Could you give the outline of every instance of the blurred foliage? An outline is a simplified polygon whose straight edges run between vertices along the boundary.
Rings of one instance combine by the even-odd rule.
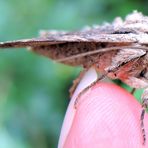
[[[6,50],[0,51],[0,148],[42,148],[57,147],[58,140],[65,111],[69,100],[68,90],[73,80],[81,69],[77,68],[74,68],[55,63],[46,58],[27,51],[24,49],[8,49]],[[144,14],[148,14],[148,1],[144,0],[110,0],[106,1],[102,0],[12,0],[0,0],[0,41],[13,40],[23,38],[29,38],[37,36],[37,32],[42,29],[58,29],[75,30],[81,28],[86,25],[98,24],[104,21],[110,21],[117,16],[124,16],[134,10],[142,11]],[[122,85],[127,88],[123,83]]]

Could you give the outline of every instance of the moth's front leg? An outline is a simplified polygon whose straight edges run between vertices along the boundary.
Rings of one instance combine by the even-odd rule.
[[[145,90],[144,88],[144,91],[141,97],[142,101],[142,107],[141,120],[141,125],[143,140],[143,144],[145,144],[146,140],[146,135],[144,125],[144,119],[145,111],[148,107],[148,86]]]
[[[98,70],[94,65],[94,68],[97,74],[97,79],[90,84],[79,93],[75,100],[74,105],[75,110],[77,107],[78,102],[81,96],[89,89],[93,86],[100,81],[105,78],[106,74],[107,73],[105,73],[101,75],[98,74]]]

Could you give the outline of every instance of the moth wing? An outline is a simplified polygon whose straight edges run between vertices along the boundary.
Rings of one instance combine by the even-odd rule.
[[[91,27],[88,29],[84,29],[79,31],[73,32],[62,32],[54,31],[56,32],[50,31],[41,31],[40,36],[41,34],[41,38],[43,38],[49,40],[61,42],[97,42],[114,43],[133,43],[138,41],[142,36],[143,39],[143,36],[132,33],[131,34],[127,34],[121,33],[122,34],[116,33],[116,32],[112,26],[104,27],[98,26],[96,27]]]
[[[64,43],[75,42],[79,43],[82,42],[93,42],[100,43],[98,42],[111,43],[135,43],[135,42],[144,44],[148,44],[148,35],[144,34],[139,35],[137,34],[132,33],[128,34],[121,33],[116,33],[113,26],[111,25],[103,27],[100,26],[92,27],[78,31],[74,32],[57,31],[53,30],[49,31],[41,31],[40,35],[41,36],[37,38],[27,39],[18,40],[6,42],[0,42],[0,48],[10,48],[14,47],[18,48],[23,47],[33,47],[40,46],[44,45],[44,46],[48,45]]]

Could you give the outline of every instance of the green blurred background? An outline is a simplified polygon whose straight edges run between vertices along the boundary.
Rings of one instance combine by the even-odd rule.
[[[80,68],[74,68],[53,62],[46,58],[27,51],[24,49],[7,49],[0,51],[0,148],[52,148],[57,147],[58,140],[63,119],[69,100],[69,95],[68,90],[72,84],[72,80],[76,77],[80,70]],[[30,38],[38,36],[38,31],[42,29],[48,30],[49,29],[76,30],[86,25],[91,25],[100,23],[104,21],[110,21],[117,16],[122,16],[122,17],[136,9],[148,15],[148,0],[110,0],[106,1],[102,0],[0,0],[0,41],[13,40],[23,38]],[[137,97],[140,97],[140,93],[137,93]],[[128,88],[123,83],[122,86]]]

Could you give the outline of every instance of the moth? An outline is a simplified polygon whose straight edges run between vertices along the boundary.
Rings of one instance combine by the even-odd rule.
[[[0,48],[10,48],[14,47],[17,48],[26,47],[32,51],[41,55],[46,56],[56,61],[72,66],[81,66],[85,69],[75,81],[74,80],[73,86],[70,91],[71,96],[84,73],[91,67],[94,67],[97,73],[101,73],[103,75],[97,78],[97,80],[92,83],[79,94],[76,100],[76,105],[82,93],[88,89],[106,76],[112,79],[119,79],[135,89],[138,88],[143,88],[144,91],[141,97],[142,101],[141,126],[143,141],[144,145],[146,141],[146,137],[143,120],[144,120],[145,109],[148,107],[148,17],[139,12],[135,11],[134,12],[126,16],[125,20],[123,20],[119,17],[115,18],[115,20],[111,23],[105,23],[101,26],[97,25],[90,27],[86,27],[79,31],[74,32],[58,31],[53,30],[49,31],[43,31],[40,33],[40,37],[36,38],[29,39],[25,39],[0,43]]]

